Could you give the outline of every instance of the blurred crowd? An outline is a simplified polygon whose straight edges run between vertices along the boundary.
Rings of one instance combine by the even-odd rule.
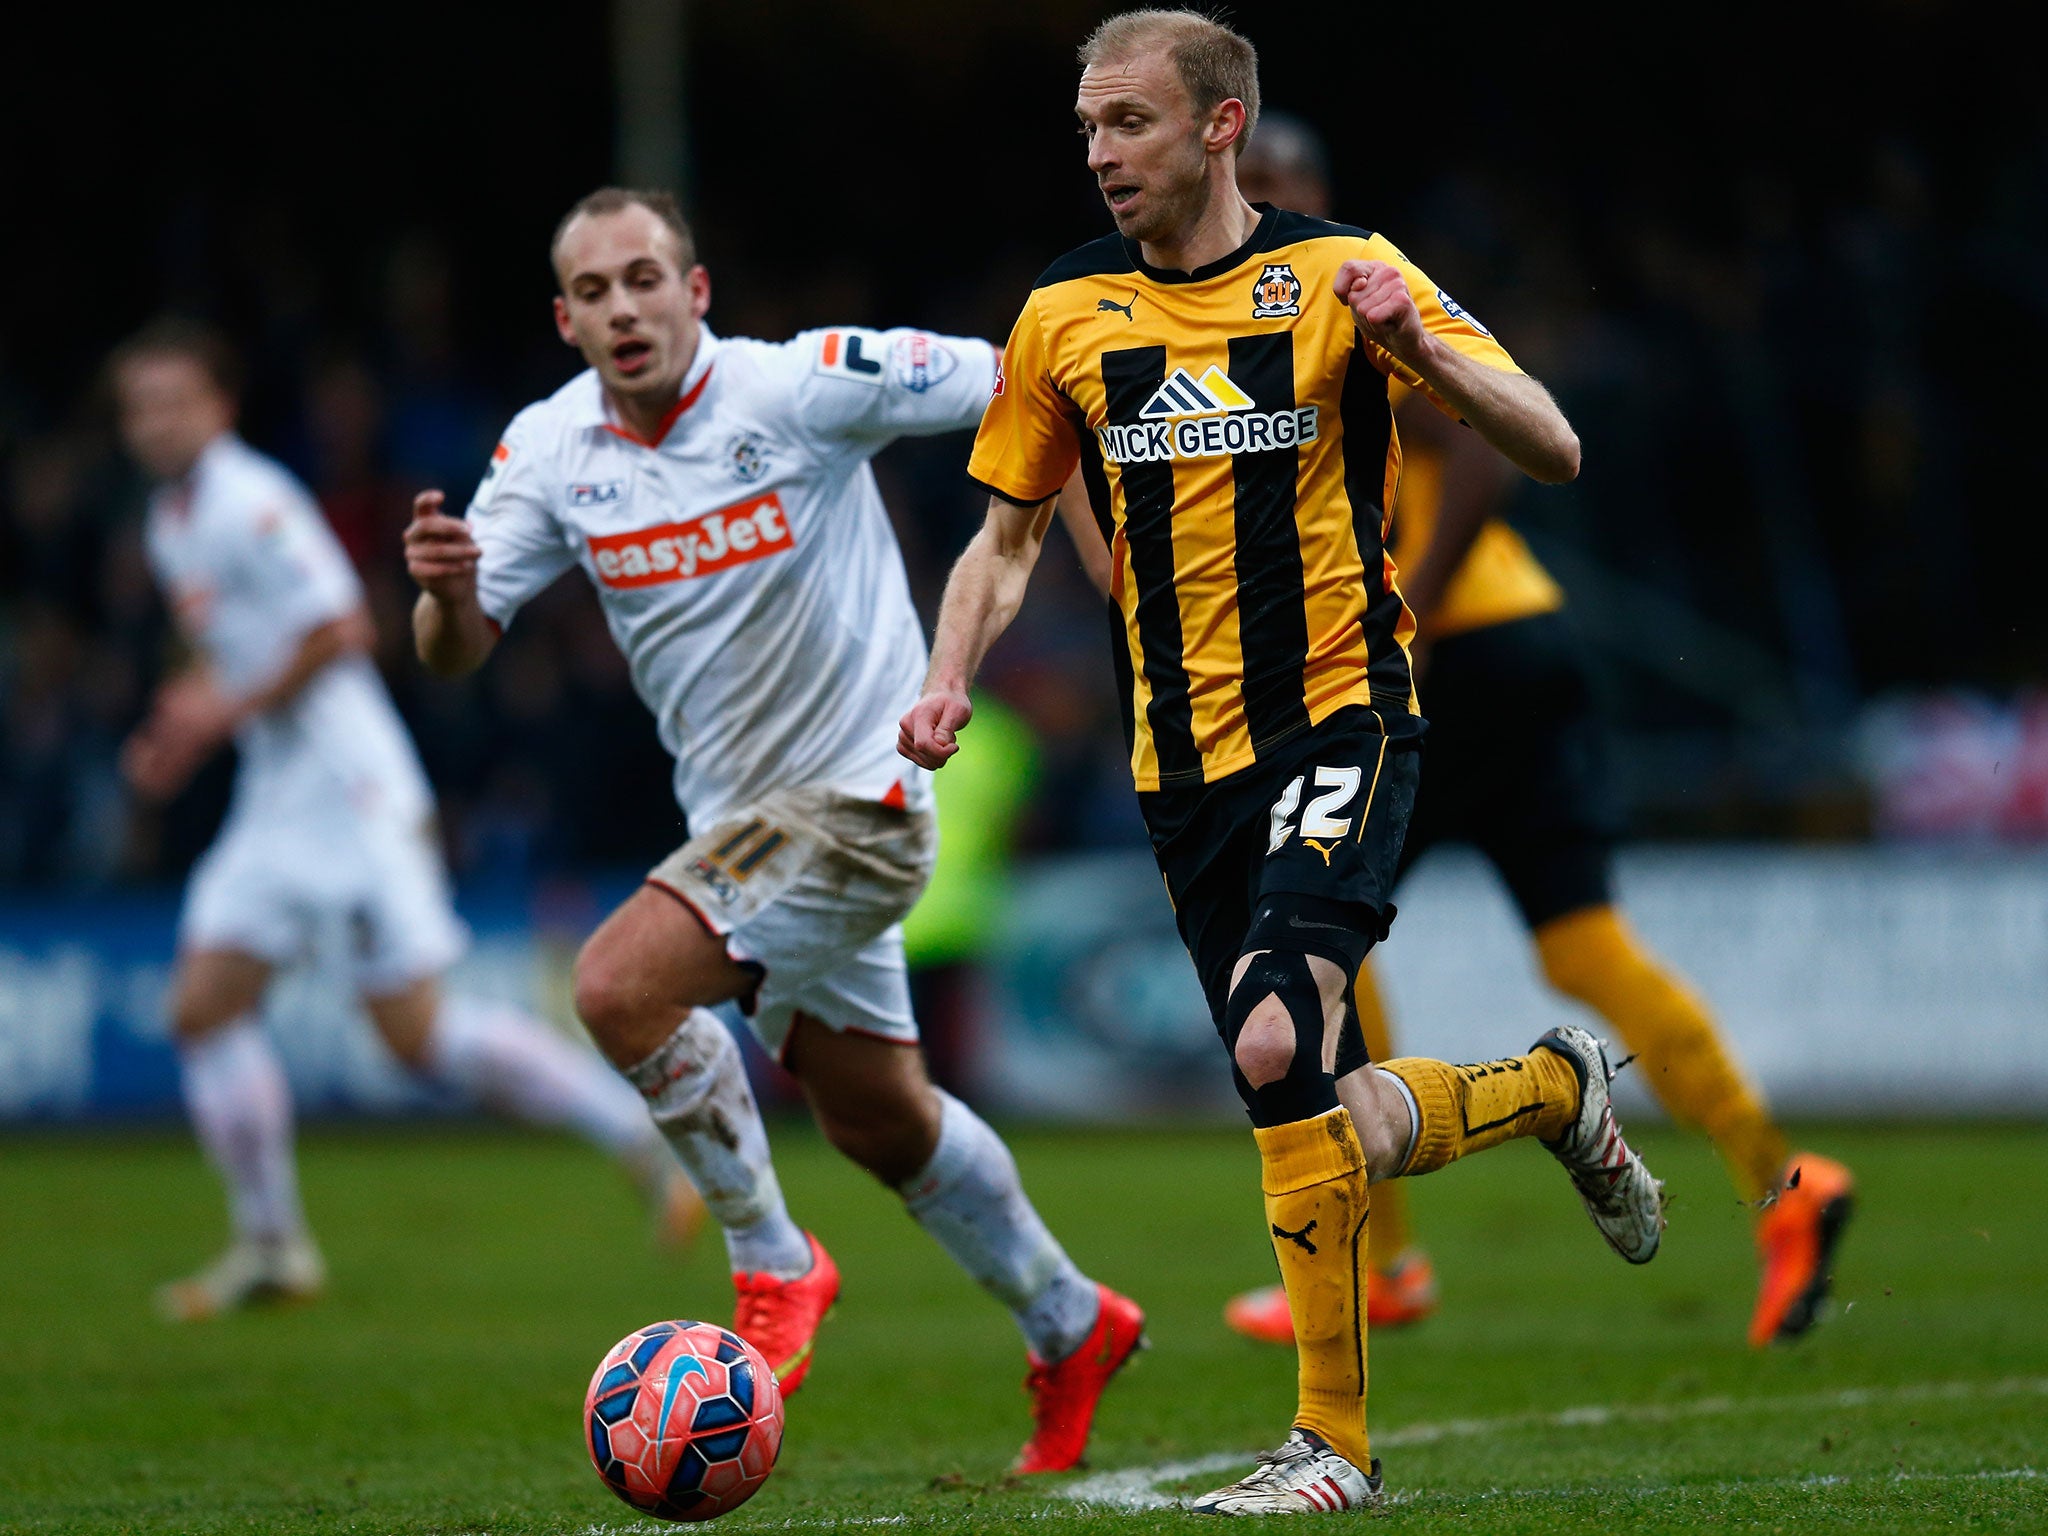
[[[1573,488],[1525,492],[1514,517],[1572,594],[1579,621],[1606,660],[1624,797],[1643,831],[1820,835],[1951,830],[1958,820],[1888,812],[1871,797],[1921,727],[1955,734],[1955,713],[1900,706],[1913,690],[1935,689],[2038,726],[2041,706],[2014,702],[2048,677],[2048,625],[2034,572],[2048,555],[2020,386],[2048,323],[2048,133],[2037,121],[1971,157],[1908,132],[1867,134],[1824,167],[1754,163],[1695,199],[1685,178],[1560,189],[1515,169],[1441,168],[1386,190],[1338,154],[1342,215],[1390,233],[1552,386],[1585,439],[1587,472]],[[154,303],[222,321],[247,352],[246,435],[306,480],[362,573],[380,630],[380,660],[438,788],[454,867],[470,879],[649,861],[680,840],[665,760],[588,593],[573,575],[524,613],[480,679],[439,684],[412,663],[399,537],[415,490],[438,485],[464,503],[506,418],[573,370],[546,323],[536,250],[521,310],[469,279],[477,251],[461,230],[424,221],[335,251],[267,206],[195,203]],[[0,343],[0,887],[83,887],[174,878],[204,844],[223,805],[228,764],[161,813],[132,805],[116,772],[119,746],[175,652],[139,546],[144,486],[116,452],[103,391],[87,368],[53,371]],[[797,269],[773,218],[757,215],[710,156],[696,196],[718,330],[778,338],[819,323],[917,324],[1002,338],[1034,271],[1104,223],[1078,188],[1043,230],[1014,225],[970,264],[909,269],[892,240]],[[1056,534],[1023,618],[992,662],[983,686],[1026,727],[1018,845],[1030,852],[1137,840],[1098,602]],[[898,444],[877,465],[924,611],[981,513],[959,437]],[[2047,813],[1958,818],[1978,834],[2048,836]]]

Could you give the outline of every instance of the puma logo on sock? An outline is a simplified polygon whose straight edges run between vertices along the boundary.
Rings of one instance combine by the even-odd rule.
[[[1317,1255],[1318,1249],[1308,1236],[1317,1228],[1318,1221],[1312,1218],[1299,1232],[1286,1231],[1274,1223],[1271,1227],[1272,1236],[1296,1243],[1311,1256]]]

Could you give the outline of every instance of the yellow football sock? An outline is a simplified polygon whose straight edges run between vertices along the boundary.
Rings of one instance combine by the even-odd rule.
[[[1366,1300],[1370,1198],[1364,1159],[1349,1113],[1340,1107],[1312,1119],[1254,1130],[1261,1159],[1265,1213],[1288,1299],[1297,1343],[1299,1408],[1294,1423],[1312,1431],[1362,1471],[1371,1468],[1365,1420],[1366,1368]]]
[[[1459,1066],[1427,1058],[1398,1058],[1379,1065],[1399,1077],[1413,1095],[1419,1114],[1414,1150],[1401,1175],[1414,1176],[1434,1171],[1466,1155],[1529,1135],[1551,1142],[1566,1134],[1579,1110],[1579,1082],[1564,1056],[1543,1048],[1527,1055]]]
[[[1552,987],[1592,1008],[1609,1022],[1627,1050],[1636,1055],[1649,1087],[1675,1119],[1698,1126],[1712,1139],[1743,1198],[1754,1202],[1774,1188],[1788,1156],[1787,1144],[1762,1097],[1728,1049],[1703,1003],[1644,946],[1616,908],[1602,905],[1544,923],[1534,934],[1545,974]]]
[[[1372,1244],[1378,1266],[1392,1264],[1408,1247],[1410,1240],[1407,1215],[1407,1196],[1398,1181],[1387,1181],[1377,1188],[1372,1198]],[[1373,1063],[1383,1063],[1394,1056],[1390,1026],[1372,962],[1369,958],[1359,971],[1354,983],[1354,998],[1367,1051]]]

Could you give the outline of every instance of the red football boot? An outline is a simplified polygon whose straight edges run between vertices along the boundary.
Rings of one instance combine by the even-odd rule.
[[[1749,1331],[1750,1346],[1761,1349],[1775,1340],[1791,1340],[1808,1331],[1819,1319],[1832,1282],[1830,1267],[1834,1250],[1853,1210],[1853,1179],[1846,1166],[1811,1153],[1797,1153],[1790,1160],[1775,1197],[1757,1219],[1756,1240],[1762,1271],[1758,1298]]]
[[[1059,1361],[1048,1364],[1032,1354],[1024,1388],[1031,1397],[1035,1429],[1010,1468],[1013,1475],[1066,1471],[1080,1464],[1097,1406],[1110,1379],[1144,1343],[1144,1314],[1135,1302],[1098,1283],[1099,1315],[1087,1339]]]
[[[835,1263],[814,1236],[806,1232],[813,1260],[810,1270],[797,1278],[784,1280],[764,1273],[736,1273],[733,1277],[736,1293],[734,1331],[752,1344],[771,1365],[784,1399],[795,1393],[809,1372],[815,1331],[834,1304],[840,1289],[840,1275]]]

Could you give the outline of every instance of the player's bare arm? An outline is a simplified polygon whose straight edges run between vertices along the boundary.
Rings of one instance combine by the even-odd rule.
[[[1496,450],[1533,479],[1550,484],[1570,482],[1580,470],[1580,441],[1543,385],[1529,376],[1491,367],[1456,351],[1428,333],[1400,270],[1389,263],[1351,259],[1340,266],[1334,284],[1337,296],[1352,309],[1361,335],[1413,370]]]
[[[413,613],[414,648],[424,666],[442,677],[462,677],[481,666],[495,645],[498,632],[483,611],[477,595],[477,569],[481,552],[464,520],[443,513],[444,493],[432,489],[415,496],[412,521],[403,535],[408,572],[422,590]]]
[[[950,573],[932,646],[932,656],[922,696],[900,722],[898,748],[903,756],[925,768],[937,770],[957,751],[956,734],[972,718],[968,690],[984,656],[1017,614],[1053,515],[1056,497],[1030,507],[992,496],[988,517]]]
[[[124,745],[121,768],[132,786],[147,798],[162,800],[176,795],[244,721],[283,707],[297,697],[325,668],[343,656],[365,653],[374,645],[374,625],[366,611],[358,609],[306,632],[284,668],[266,684],[240,697],[223,690],[211,668],[198,664],[176,674],[160,688],[149,716]]]
[[[1500,512],[1513,484],[1513,470],[1475,432],[1450,421],[1433,408],[1412,397],[1398,412],[1398,426],[1403,442],[1427,445],[1441,462],[1440,504],[1428,546],[1412,565],[1404,559],[1401,574],[1402,593],[1424,633],[1453,575],[1458,571],[1487,520]]]

